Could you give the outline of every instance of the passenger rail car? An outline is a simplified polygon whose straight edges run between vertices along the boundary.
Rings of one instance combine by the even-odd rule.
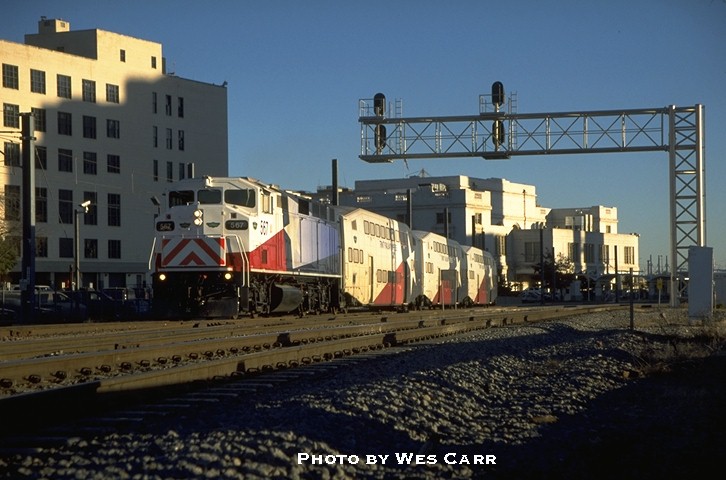
[[[415,240],[415,256],[417,260],[419,279],[415,291],[415,299],[414,304],[417,308],[441,305],[453,305],[457,303],[457,296],[461,283],[460,275],[462,259],[462,253],[459,243],[435,233],[415,230],[412,233]]]
[[[460,303],[465,306],[478,305],[489,305],[495,302],[497,292],[495,278],[496,280],[496,269],[493,257],[488,253],[474,247],[468,246],[461,246],[462,251],[461,282],[458,297]]]
[[[476,248],[463,248],[454,241],[433,233],[412,231],[405,223],[359,208],[336,206],[315,202],[306,196],[249,178],[205,177],[182,180],[172,185],[165,197],[165,210],[158,214],[149,267],[152,275],[154,313],[159,316],[235,317],[241,314],[334,311],[352,306],[404,309],[423,306],[493,303],[496,295],[491,255]]]
[[[340,219],[343,242],[343,288],[348,306],[364,305],[373,308],[389,307],[407,309],[412,299],[412,290],[415,279],[411,232],[406,224],[378,214],[358,208],[344,212],[345,207],[340,207]]]

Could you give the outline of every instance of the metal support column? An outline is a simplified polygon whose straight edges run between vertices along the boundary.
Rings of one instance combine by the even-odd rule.
[[[688,250],[690,246],[706,246],[704,174],[704,146],[703,105],[698,104],[692,110],[682,111],[673,106],[668,106],[669,130],[669,150],[670,212],[671,225],[670,232],[672,266],[670,273],[670,307],[676,307],[687,291],[688,265]]]

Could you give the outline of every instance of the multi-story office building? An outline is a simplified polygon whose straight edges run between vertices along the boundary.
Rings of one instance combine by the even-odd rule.
[[[494,255],[500,269],[501,279],[509,284],[524,287],[534,285],[538,280],[533,267],[540,262],[540,243],[545,253],[568,259],[575,273],[597,278],[620,271],[626,271],[630,268],[638,269],[638,235],[617,233],[617,208],[599,206],[580,208],[553,209],[538,205],[535,186],[517,183],[497,178],[482,179],[458,175],[438,177],[412,177],[396,179],[356,181],[354,190],[341,192],[340,204],[362,207],[408,223],[410,209],[413,228],[445,234],[462,244],[482,247]]]
[[[4,199],[2,217],[10,236],[20,236],[21,140],[21,113],[32,112],[35,122],[36,283],[69,287],[74,256],[74,219],[79,218],[80,268],[83,286],[136,286],[144,283],[153,236],[154,215],[159,211],[152,201],[160,200],[167,183],[188,176],[196,167],[196,175],[228,175],[227,88],[167,74],[161,44],[97,29],[72,31],[67,21],[42,18],[37,33],[26,35],[24,44],[0,40],[0,60],[3,66],[0,99],[3,109],[0,169]],[[20,276],[18,264],[7,280],[16,282]],[[90,200],[88,212],[81,212],[78,205]]]

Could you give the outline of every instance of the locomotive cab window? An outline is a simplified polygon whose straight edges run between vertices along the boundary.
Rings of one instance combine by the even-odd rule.
[[[225,203],[231,204],[239,206],[252,208],[255,207],[256,201],[256,194],[255,190],[249,189],[228,189],[224,191],[224,199]]]
[[[199,203],[202,204],[220,204],[222,199],[222,194],[221,190],[211,189],[206,189],[202,190],[199,190],[197,194]]]
[[[186,190],[182,191],[173,191],[169,192],[169,207],[179,206],[186,205],[190,204],[194,202],[194,192],[190,190]]]

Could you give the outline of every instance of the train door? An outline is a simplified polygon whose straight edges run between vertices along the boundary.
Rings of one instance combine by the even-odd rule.
[[[368,255],[368,269],[367,273],[366,284],[369,288],[369,294],[366,303],[371,304],[375,297],[375,289],[374,260],[373,256]]]

